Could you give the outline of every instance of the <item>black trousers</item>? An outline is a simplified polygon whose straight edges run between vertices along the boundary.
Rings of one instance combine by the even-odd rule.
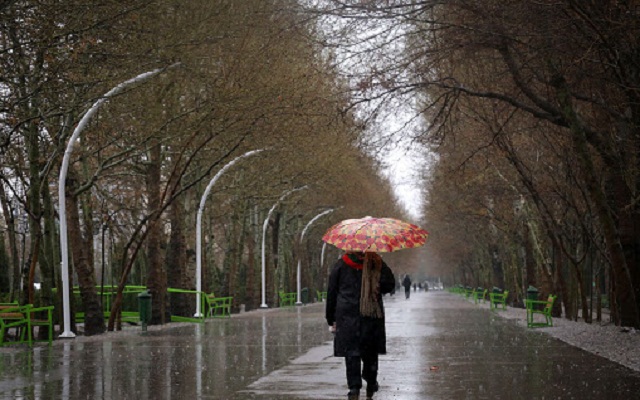
[[[363,379],[369,384],[373,384],[377,381],[378,367],[378,354],[376,350],[372,352],[364,352],[359,356],[345,356],[347,381],[349,389],[361,389]]]

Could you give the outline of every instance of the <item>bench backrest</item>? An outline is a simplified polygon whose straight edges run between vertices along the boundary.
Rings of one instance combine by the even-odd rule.
[[[545,310],[550,310],[553,306],[554,302],[556,298],[557,297],[553,295],[549,295],[547,299],[547,303],[545,305]]]
[[[27,313],[30,306],[18,306],[13,304],[10,306],[3,306],[0,310],[0,326],[10,325],[16,322],[25,321],[27,320]]]

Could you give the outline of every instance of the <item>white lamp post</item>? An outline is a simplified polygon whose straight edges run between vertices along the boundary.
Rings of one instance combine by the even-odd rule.
[[[309,221],[303,230],[301,234],[300,241],[300,247],[298,256],[297,273],[297,300],[296,305],[302,305],[301,298],[301,262],[302,244],[304,236],[307,230],[315,221],[323,216],[328,214],[334,211],[334,209],[329,209],[317,215]]]
[[[327,243],[325,242],[323,242],[320,259],[320,269],[319,269],[323,275],[323,279],[322,281],[325,286],[323,287],[326,287],[326,283],[327,275],[323,269],[324,261],[324,257],[327,245]]]
[[[197,318],[202,317],[201,310],[201,301],[202,281],[201,277],[202,273],[202,260],[201,237],[202,214],[206,200],[210,191],[219,178],[232,166],[242,159],[257,154],[267,149],[260,149],[246,152],[242,155],[237,157],[224,166],[211,180],[205,190],[202,196],[197,214],[196,233],[196,290],[198,293],[196,297],[196,310],[194,316]]]
[[[109,91],[92,105],[82,118],[75,129],[68,143],[64,154],[59,177],[58,191],[59,199],[59,213],[61,256],[62,289],[63,299],[63,332],[58,336],[61,338],[75,338],[75,334],[70,329],[69,269],[68,254],[68,245],[66,215],[66,199],[65,190],[67,173],[70,159],[74,145],[80,134],[84,130],[92,116],[96,113],[99,107],[103,104],[111,97],[122,92],[127,87],[133,84],[141,82],[167,69],[162,68],[143,73],[116,86]],[[179,64],[173,64],[170,68]]]
[[[262,266],[261,273],[261,303],[260,308],[268,308],[268,305],[266,303],[266,246],[265,242],[266,238],[266,232],[268,225],[269,220],[273,212],[280,203],[288,196],[293,193],[297,191],[303,190],[309,188],[305,185],[305,186],[293,189],[288,191],[281,196],[276,203],[272,206],[267,215],[263,223],[262,238],[261,261]]]
[[[321,249],[320,266],[321,270],[322,268],[322,267],[324,263],[324,256],[326,248],[327,243],[325,242],[323,242],[322,251]]]

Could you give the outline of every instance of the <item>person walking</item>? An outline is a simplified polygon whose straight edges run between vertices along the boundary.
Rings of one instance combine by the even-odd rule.
[[[410,294],[411,288],[412,283],[410,278],[408,274],[406,274],[403,280],[402,285],[404,286],[405,290],[405,298],[408,299],[410,298]]]
[[[329,278],[326,305],[326,320],[334,335],[334,356],[345,358],[347,384],[349,389],[347,400],[359,400],[362,380],[366,381],[366,398],[371,400],[380,387],[377,380],[378,372],[378,354],[386,354],[386,338],[384,309],[382,295],[393,291],[395,287],[395,279],[393,273],[379,255],[373,252],[347,252],[335,263]]]

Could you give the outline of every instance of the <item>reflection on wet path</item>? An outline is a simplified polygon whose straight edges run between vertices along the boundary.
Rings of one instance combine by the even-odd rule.
[[[32,351],[25,348],[4,348],[0,353],[0,399],[128,399],[152,399],[189,398],[232,399],[234,393],[266,373],[287,364],[288,360],[311,347],[320,345],[329,338],[324,329],[318,330],[318,324],[324,312],[321,306],[286,309],[235,316],[231,319],[217,319],[202,325],[192,325],[158,331],[109,338],[102,341],[83,342],[79,340],[59,341],[52,347],[37,347]]]
[[[381,392],[375,395],[376,400],[475,399],[635,399],[640,391],[640,374],[549,337],[542,333],[519,327],[512,321],[504,320],[487,310],[445,293],[413,293],[410,300],[397,297],[385,299],[387,320],[388,354],[380,358],[380,377]],[[248,386],[253,399],[345,399],[346,389],[342,360],[326,356],[332,352],[330,344],[309,351],[284,368],[275,371]],[[305,384],[310,379],[312,386]]]
[[[187,325],[143,334],[139,332],[87,340],[83,339],[58,340],[53,347],[17,348],[0,348],[0,399],[223,399],[345,399],[346,387],[342,359],[332,358],[331,336],[327,331],[322,304],[303,307],[258,311],[210,321],[202,325]],[[633,399],[640,391],[640,376],[633,371],[550,338],[539,332],[527,330],[462,300],[444,293],[414,293],[408,301],[397,296],[385,299],[387,318],[388,354],[381,357],[380,392],[375,399],[578,399]]]

